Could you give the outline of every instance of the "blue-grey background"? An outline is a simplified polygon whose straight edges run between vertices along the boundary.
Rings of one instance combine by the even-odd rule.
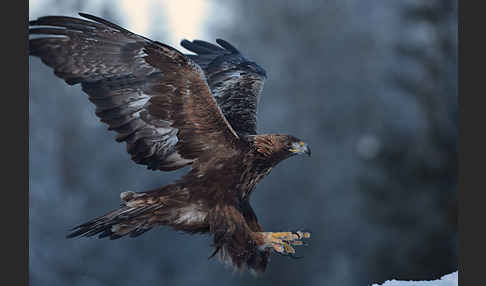
[[[204,40],[224,38],[266,69],[268,76],[259,110],[259,132],[289,133],[308,141],[312,148],[312,158],[292,158],[279,165],[258,187],[252,198],[252,205],[266,231],[281,231],[305,228],[314,232],[309,247],[296,249],[303,259],[295,260],[273,255],[267,271],[262,277],[233,273],[215,259],[209,260],[211,239],[207,236],[191,236],[162,228],[151,231],[135,239],[125,238],[114,241],[82,238],[70,240],[64,238],[69,228],[118,207],[119,193],[127,190],[140,191],[168,184],[188,169],[167,173],[149,171],[130,160],[124,145],[114,142],[114,136],[95,116],[93,107],[78,87],[69,87],[36,58],[30,58],[29,110],[30,114],[30,212],[29,269],[31,285],[245,285],[363,285],[390,279],[434,279],[458,269],[457,226],[457,158],[458,142],[457,89],[457,2],[450,0],[411,1],[359,0],[333,1],[231,1],[213,0],[210,7],[221,10],[208,12]],[[79,11],[100,15],[128,28],[124,15],[114,1],[65,1],[47,0],[36,6],[37,1],[29,1],[38,16],[50,14],[73,15]],[[152,9],[150,37],[163,42],[170,35],[163,13]],[[175,16],[184,19],[186,10],[197,9],[189,4]]]

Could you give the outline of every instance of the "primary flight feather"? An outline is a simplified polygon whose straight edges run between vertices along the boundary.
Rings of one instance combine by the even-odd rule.
[[[152,170],[172,171],[190,164],[192,170],[170,185],[143,192],[125,192],[121,194],[122,207],[74,228],[68,237],[97,235],[114,239],[126,236],[137,236],[157,226],[167,226],[190,233],[211,233],[214,238],[214,255],[218,253],[222,259],[241,269],[245,265],[251,270],[260,273],[265,271],[271,251],[291,256],[296,252],[292,246],[304,244],[302,240],[311,236],[306,232],[264,232],[249,203],[250,196],[256,185],[278,162],[297,154],[311,154],[307,144],[291,135],[271,134],[257,134],[257,107],[266,74],[262,68],[247,59],[232,45],[221,39],[215,40],[218,45],[198,40],[182,40],[181,45],[195,54],[184,54],[162,43],[143,37],[98,17],[80,13],[85,19],[60,16],[47,16],[29,22],[29,54],[38,57],[47,65],[53,68],[55,75],[63,79],[70,85],[79,84],[96,108],[96,115],[114,131],[118,142],[125,142],[132,160]]]

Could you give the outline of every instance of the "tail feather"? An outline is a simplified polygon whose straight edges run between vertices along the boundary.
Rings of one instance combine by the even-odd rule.
[[[153,215],[153,211],[159,209],[163,206],[157,204],[155,205],[135,207],[124,206],[117,210],[112,211],[100,217],[75,227],[71,231],[67,236],[67,238],[72,238],[80,236],[87,237],[91,237],[96,235],[100,238],[108,237],[111,239],[116,239],[124,236],[128,234],[132,237],[138,236],[154,227],[150,222],[150,219]]]
[[[183,231],[190,233],[204,233],[210,230],[206,219],[207,213],[205,205],[195,202],[191,202],[187,193],[173,185],[169,185],[163,188],[145,192],[124,192],[120,194],[122,204],[120,208],[112,211],[104,215],[77,226],[72,229],[66,238],[71,238],[80,236],[87,237],[97,236],[101,238],[107,237],[113,240],[128,235],[131,237],[136,237],[148,231],[156,226],[169,226],[176,230]]]
[[[155,223],[159,222],[164,213],[159,210],[168,207],[161,201],[161,197],[156,197],[147,193],[125,192],[121,194],[122,206],[118,209],[80,225],[74,227],[66,237],[71,238],[80,236],[87,237],[91,237],[96,235],[100,238],[108,237],[113,240],[128,235],[135,237],[140,235],[152,229]]]

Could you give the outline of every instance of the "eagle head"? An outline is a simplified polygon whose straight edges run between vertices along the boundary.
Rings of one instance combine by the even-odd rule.
[[[289,136],[288,144],[287,147],[287,151],[292,155],[298,155],[305,154],[309,156],[311,156],[311,150],[308,144],[301,140],[293,136]]]
[[[260,135],[255,135],[253,139],[254,139],[254,144],[258,153],[268,158],[271,158],[278,162],[292,156],[297,155],[305,154],[309,156],[311,155],[311,151],[309,145],[300,139],[295,137],[291,135],[271,134],[264,134]]]

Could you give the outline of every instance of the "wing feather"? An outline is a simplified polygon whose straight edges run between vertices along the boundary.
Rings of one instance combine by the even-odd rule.
[[[248,60],[231,44],[221,39],[215,40],[221,47],[215,45],[201,40],[195,40],[191,42],[187,40],[182,40],[181,45],[188,50],[197,54],[195,55],[187,55],[203,68],[205,73],[212,93],[226,118],[234,129],[240,135],[254,135],[257,131],[257,111],[260,94],[262,90],[266,75],[265,71],[258,65]]]
[[[30,23],[29,33],[33,38],[29,39],[29,54],[38,57],[46,64],[54,69],[55,75],[63,79],[69,84],[81,84],[82,90],[88,94],[90,100],[96,107],[96,115],[113,130],[117,132],[116,141],[126,142],[128,152],[136,163],[143,164],[149,168],[167,171],[177,169],[213,154],[232,154],[238,136],[228,123],[218,106],[211,93],[203,71],[192,60],[173,48],[138,35],[98,17],[80,13],[80,15],[93,21],[70,17],[54,16],[42,17]]]

